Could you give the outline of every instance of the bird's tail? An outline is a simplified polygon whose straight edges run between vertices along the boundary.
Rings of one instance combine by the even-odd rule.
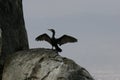
[[[56,51],[58,52],[62,52],[62,49],[57,46],[55,46]]]

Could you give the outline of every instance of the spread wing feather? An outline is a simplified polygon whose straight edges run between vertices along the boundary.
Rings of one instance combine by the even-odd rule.
[[[37,36],[35,40],[38,41],[46,41],[51,44],[51,39],[46,33],[41,35],[38,36],[38,38]]]
[[[59,45],[61,46],[63,44],[68,43],[77,42],[77,39],[71,36],[65,35],[63,35],[63,36],[57,39]]]

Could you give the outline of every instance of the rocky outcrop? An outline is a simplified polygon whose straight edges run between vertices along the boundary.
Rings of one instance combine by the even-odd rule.
[[[1,53],[2,43],[1,36],[0,38],[0,55],[1,57]]]
[[[4,67],[3,76],[2,80],[94,80],[87,70],[84,68],[78,65],[72,60],[68,59],[64,57],[62,57],[55,51],[48,49],[30,49],[32,50],[21,51],[16,53],[9,57],[6,62]]]

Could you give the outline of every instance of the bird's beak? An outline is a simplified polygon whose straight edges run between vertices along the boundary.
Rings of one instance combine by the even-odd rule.
[[[51,31],[51,29],[47,29],[50,31]]]

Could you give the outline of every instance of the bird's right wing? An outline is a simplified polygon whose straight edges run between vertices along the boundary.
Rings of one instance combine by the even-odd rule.
[[[51,40],[49,36],[45,33],[46,34],[39,35],[38,38],[37,36],[35,40],[38,41],[43,41],[44,40],[51,44]]]

